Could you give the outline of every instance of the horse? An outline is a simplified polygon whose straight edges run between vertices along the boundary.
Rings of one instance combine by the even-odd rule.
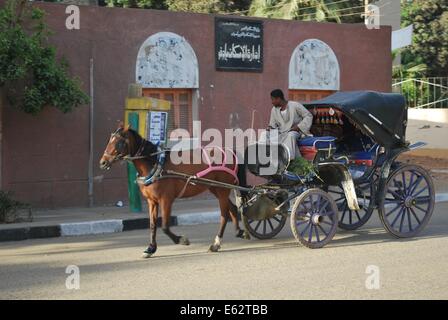
[[[220,210],[220,226],[216,236],[208,251],[217,252],[221,247],[226,225],[230,216],[235,228],[236,236],[242,238],[248,238],[246,232],[240,229],[236,209],[230,210],[232,205],[229,200],[230,188],[200,184],[201,183],[191,184],[188,178],[181,178],[168,175],[162,179],[155,179],[149,183],[139,183],[140,192],[147,200],[149,212],[150,230],[150,241],[148,246],[141,257],[148,258],[154,255],[157,250],[156,234],[159,209],[161,209],[162,219],[162,231],[176,244],[189,245],[190,241],[186,236],[174,234],[170,229],[170,220],[173,202],[178,198],[184,198],[196,196],[208,190],[218,199]],[[175,164],[170,160],[170,150],[160,150],[157,145],[145,139],[129,126],[125,127],[122,122],[111,135],[100,161],[100,169],[107,170],[117,161],[126,160],[133,163],[140,178],[154,176],[156,171],[158,176],[162,176],[168,172],[181,172],[185,177],[194,176],[198,173],[211,167],[211,163],[206,163],[202,156],[198,164]],[[233,185],[237,185],[239,180],[224,170],[212,170],[206,174],[206,178],[215,181]],[[164,164],[160,164],[160,155],[164,155]],[[227,163],[222,165],[228,167]]]

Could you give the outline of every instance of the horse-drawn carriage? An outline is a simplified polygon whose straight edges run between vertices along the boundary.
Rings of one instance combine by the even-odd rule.
[[[315,164],[318,175],[309,180],[286,171],[278,172],[282,179],[273,179],[278,183],[269,183],[262,187],[277,188],[282,191],[269,191],[272,209],[262,220],[248,217],[245,224],[249,232],[256,238],[265,239],[273,237],[280,232],[287,220],[287,211],[290,212],[291,228],[297,240],[304,245],[311,248],[322,247],[332,239],[338,226],[342,229],[349,230],[357,229],[367,222],[376,208],[382,223],[387,231],[397,237],[412,237],[423,229],[430,219],[434,205],[434,187],[431,177],[425,169],[419,166],[397,162],[397,157],[404,152],[424,146],[421,142],[411,144],[405,140],[407,113],[404,98],[398,94],[358,91],[354,92],[338,92],[324,99],[304,104],[315,115],[311,131],[314,136],[299,140],[299,149],[304,157]],[[243,197],[240,205],[256,218],[251,207],[256,200],[245,200],[250,197]],[[258,176],[258,166],[249,166],[249,170]],[[294,200],[291,210],[288,206],[290,200]]]
[[[162,229],[175,243],[188,244],[187,238],[173,234],[169,229],[171,204],[176,198],[193,196],[208,189],[218,197],[222,218],[219,233],[209,250],[215,251],[219,250],[229,210],[239,237],[246,237],[251,235],[259,239],[271,239],[283,229],[289,215],[292,232],[300,243],[310,248],[320,248],[332,239],[338,227],[348,230],[353,230],[365,224],[376,208],[385,230],[397,237],[412,237],[423,229],[432,215],[435,199],[433,182],[427,171],[419,166],[397,162],[397,157],[404,152],[421,147],[424,143],[411,144],[405,140],[407,112],[403,95],[368,91],[338,92],[324,99],[304,104],[315,115],[311,131],[314,135],[297,141],[302,155],[315,169],[314,174],[301,175],[288,170],[289,156],[287,148],[282,145],[252,144],[246,148],[246,160],[250,154],[255,155],[255,161],[246,161],[242,170],[267,179],[266,183],[253,186],[235,184],[236,176],[228,169],[212,168],[211,162],[203,164],[201,174],[197,174],[198,167],[173,165],[166,156],[168,151],[159,149],[130,130],[119,128],[112,136],[101,161],[101,168],[109,168],[114,161],[123,159],[134,162],[141,176],[141,189],[149,204],[151,227],[151,242],[145,254],[150,257],[156,250],[155,233],[158,205],[162,210]],[[259,149],[263,148],[270,161],[264,162],[258,161]],[[234,204],[228,202],[229,190],[234,190],[236,194]],[[240,230],[235,212],[240,215],[245,227],[245,231]],[[266,165],[271,168],[275,161],[275,170],[264,170]]]

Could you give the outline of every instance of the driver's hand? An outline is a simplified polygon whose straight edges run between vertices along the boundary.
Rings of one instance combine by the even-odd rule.
[[[297,127],[295,126],[293,127],[288,131],[292,132],[290,131],[299,132],[300,134],[300,129]]]

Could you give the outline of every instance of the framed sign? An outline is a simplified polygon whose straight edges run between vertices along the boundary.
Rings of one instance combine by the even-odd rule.
[[[161,144],[165,144],[167,139],[167,121],[168,113],[166,112],[151,111],[147,113],[147,140],[153,143],[161,142]]]
[[[219,18],[215,18],[215,58],[216,70],[226,70],[262,72],[263,68],[263,25],[262,21],[257,21],[251,20]]]

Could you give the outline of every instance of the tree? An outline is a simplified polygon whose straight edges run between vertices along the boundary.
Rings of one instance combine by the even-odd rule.
[[[311,21],[315,21],[346,22],[350,23],[355,22],[362,22],[360,15],[364,10],[362,3],[358,0],[331,1],[327,0],[253,0],[250,8],[249,15],[253,16],[273,18],[288,19]]]
[[[166,0],[167,5],[169,10],[174,11],[196,12],[201,13],[227,13],[236,12],[248,9],[251,1],[249,0],[230,1],[228,0],[224,1],[220,0]]]
[[[104,0],[105,3],[110,7],[117,7],[134,8],[155,9],[165,10],[168,8],[165,0]]]
[[[53,106],[65,113],[71,111],[75,106],[87,104],[89,100],[87,95],[81,91],[79,81],[68,76],[66,61],[57,61],[55,48],[46,44],[49,33],[43,21],[44,14],[42,10],[31,8],[26,0],[9,0],[0,11],[0,89],[13,106],[17,106],[27,113],[37,114],[46,106]]]
[[[407,0],[402,3],[402,25],[406,26],[413,24],[414,31],[413,36],[413,42],[411,46],[403,50],[402,55],[402,62],[406,69],[424,65],[426,66],[426,76],[447,76],[448,64],[448,48],[446,44],[448,43],[448,0],[417,0],[411,1]]]
[[[105,2],[108,6],[115,7],[141,8],[148,9],[157,9],[174,11],[178,11],[202,13],[226,13],[247,10],[252,0],[173,0],[105,0]]]

